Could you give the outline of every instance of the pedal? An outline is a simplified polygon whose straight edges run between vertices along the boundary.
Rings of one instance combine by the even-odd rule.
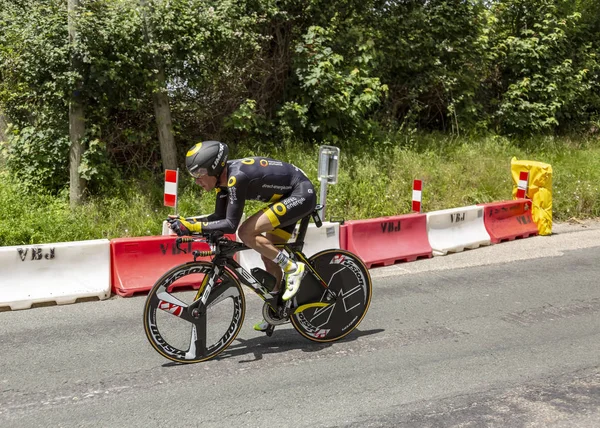
[[[275,327],[274,325],[269,325],[265,331],[265,334],[269,337],[271,337],[274,331]]]

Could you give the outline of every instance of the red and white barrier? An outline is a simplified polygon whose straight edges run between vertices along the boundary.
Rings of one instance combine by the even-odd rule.
[[[210,249],[208,244],[200,242],[184,243],[179,246],[187,252],[187,254],[177,249],[175,237],[161,236],[151,236],[149,237],[119,238],[110,241],[110,253],[112,265],[112,279],[111,284],[113,292],[122,296],[131,296],[136,293],[148,292],[157,280],[170,269],[175,266],[186,262],[193,261],[192,250],[206,251]],[[203,277],[196,278],[190,277],[183,278],[188,282],[177,284],[191,286]],[[199,258],[196,260],[210,260],[206,258]]]
[[[429,243],[427,233],[427,219],[425,214],[409,214],[398,216],[377,218],[365,220],[347,221],[341,227],[341,248],[353,252],[363,260],[368,268],[391,265],[400,262],[414,261],[420,258],[432,258],[432,248]]]
[[[518,199],[522,199],[526,198],[528,186],[528,180],[529,172],[527,171],[521,171],[519,175],[519,182],[518,182],[516,198]]]
[[[55,302],[60,305],[74,303],[79,299],[94,297],[101,300],[110,297],[110,258],[109,241],[105,239],[96,240],[42,244],[36,245],[0,247],[0,307],[9,307],[13,310],[30,308],[33,304]]]
[[[465,249],[472,249],[484,245],[488,245],[492,242],[484,224],[484,218],[483,207],[479,206],[469,206],[465,207],[438,211],[427,213],[427,228],[429,241],[433,250],[433,256],[445,255],[450,252],[459,252]]]
[[[491,238],[491,242],[495,244],[506,241],[538,235],[538,228],[533,220],[531,211],[532,205],[531,201],[527,199],[516,199],[518,200],[504,201],[486,204],[480,204],[484,209],[484,224]]]
[[[164,200],[164,205],[171,207],[177,207],[177,200],[178,178],[178,170],[170,170],[166,169],[165,172]]]
[[[422,180],[415,180],[413,181],[412,204],[412,211],[414,212],[421,213],[422,187]]]

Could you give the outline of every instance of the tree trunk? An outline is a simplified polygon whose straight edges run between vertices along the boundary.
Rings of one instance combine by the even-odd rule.
[[[70,190],[69,194],[71,208],[81,204],[86,187],[86,182],[80,175],[78,170],[80,165],[85,146],[83,140],[85,133],[85,117],[84,106],[81,97],[82,82],[80,78],[76,83],[72,93],[69,105],[69,126],[70,148],[69,164],[70,172]],[[77,31],[74,14],[79,6],[79,0],[68,0],[68,24],[69,40],[71,48],[71,70],[77,72],[82,70],[82,63],[78,56],[74,51],[73,47],[77,38]]]
[[[79,95],[75,92],[72,97],[69,107],[69,126],[70,148],[69,164],[70,166],[70,190],[69,194],[71,208],[80,205],[83,200],[83,194],[86,189],[87,182],[80,176],[78,169],[81,163],[82,156],[85,149],[82,139],[85,134],[85,128],[84,109],[82,104],[79,99]]]
[[[157,72],[154,76],[154,80],[155,88],[152,95],[158,134],[163,169],[177,169],[177,150],[174,138],[172,124],[171,113],[168,96],[166,89],[166,79],[164,67],[160,59],[155,56],[151,60],[153,67]],[[146,43],[152,42],[152,24],[148,22],[147,15],[147,4],[146,0],[139,0],[142,8],[146,32]]]
[[[163,169],[177,169],[177,151],[173,133],[171,114],[168,96],[165,89],[166,86],[164,68],[159,64],[158,69],[159,71],[155,77],[158,89],[153,92],[153,100],[159,140],[161,156],[163,165]]]
[[[6,134],[6,130],[8,126],[6,119],[1,109],[0,111],[0,142],[6,141],[7,137]]]

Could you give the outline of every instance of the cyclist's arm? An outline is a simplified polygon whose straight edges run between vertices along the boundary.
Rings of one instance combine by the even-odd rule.
[[[186,221],[194,223],[199,222],[209,222],[225,218],[226,214],[227,204],[227,193],[221,192],[219,188],[217,188],[217,196],[216,200],[214,213],[206,215],[192,216],[185,217]],[[178,216],[168,216],[175,218]]]
[[[225,233],[235,233],[242,217],[247,195],[247,177],[243,174],[238,174],[233,181],[234,185],[229,186],[227,197],[221,197],[220,191],[218,195],[215,207],[215,213],[210,215],[202,224],[202,232],[221,231]]]
[[[226,212],[227,208],[228,198],[227,192],[222,191],[220,188],[217,188],[216,191],[217,192],[215,204],[215,208],[214,213],[207,216],[205,220],[210,222],[226,218]]]
[[[201,216],[195,216],[185,217],[185,220],[191,221],[189,220],[200,221],[205,221],[211,216],[209,215],[203,215]]]

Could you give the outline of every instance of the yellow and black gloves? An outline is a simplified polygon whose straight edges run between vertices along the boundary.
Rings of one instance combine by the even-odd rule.
[[[191,218],[187,219],[181,216],[177,217],[172,217],[170,216],[167,220],[171,229],[179,236],[183,236],[190,235],[193,233],[202,233],[202,226],[201,222]]]

